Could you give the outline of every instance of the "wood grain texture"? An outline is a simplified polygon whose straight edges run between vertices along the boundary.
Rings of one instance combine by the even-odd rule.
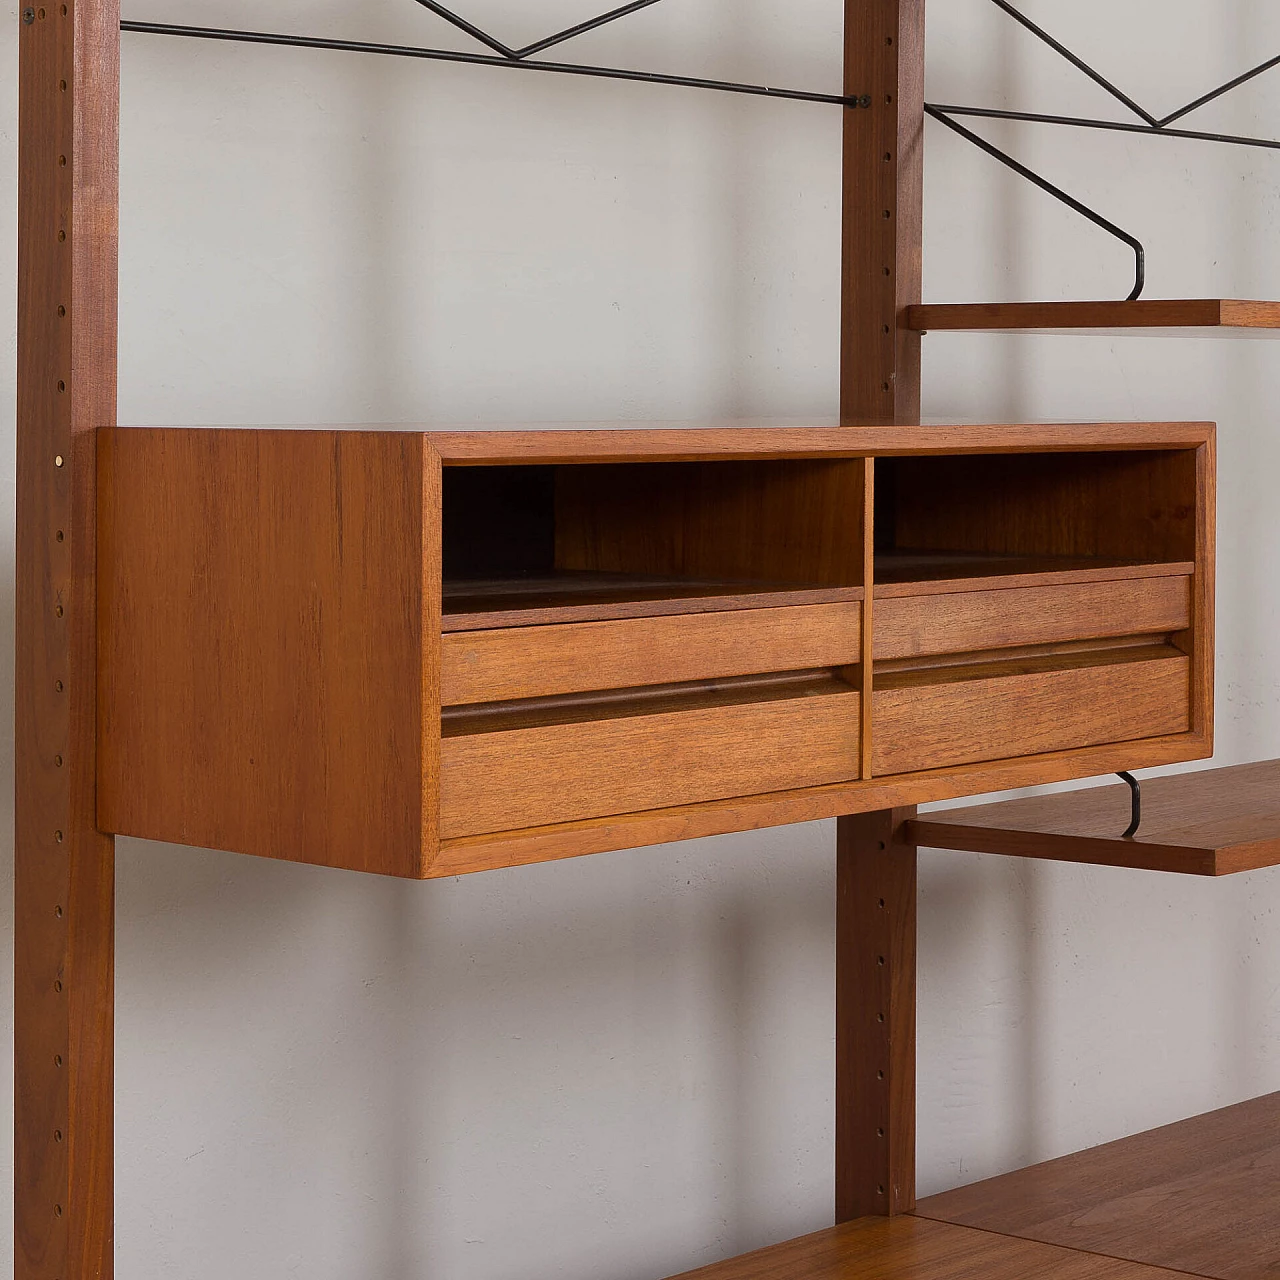
[[[1192,692],[1191,707],[1192,731],[1212,741],[1214,736],[1216,625],[1216,553],[1217,497],[1216,436],[1212,436],[1196,450],[1196,522],[1195,555],[1196,570],[1193,586],[1191,626],[1178,639],[1179,645],[1192,657]]]
[[[903,455],[1198,448],[1214,435],[1212,422],[1104,422],[960,423],[932,422],[919,425],[887,425],[878,420],[860,425],[815,422],[809,425],[647,426],[634,423],[588,424],[569,429],[512,429],[460,430],[402,424],[349,424],[278,427],[227,427],[222,430],[252,433],[267,431],[358,431],[391,434],[425,434],[445,466],[584,465],[636,462],[678,462],[842,458]],[[172,428],[121,425],[121,429],[144,434]]]
[[[861,650],[861,604],[851,603],[717,613],[448,634],[442,645],[441,700],[443,706],[542,697],[549,695],[858,664]]]
[[[1212,876],[1228,875],[1280,864],[1280,761],[1272,761],[1143,780],[1143,822],[1136,837],[1121,839],[1130,819],[1130,794],[1127,785],[1108,786],[936,813],[911,825],[912,837],[920,844],[934,847]]]
[[[868,780],[872,775],[872,758],[874,735],[874,726],[872,714],[873,700],[875,589],[874,574],[875,556],[874,535],[875,479],[875,459],[866,459],[862,499],[862,545],[863,557],[862,580],[865,585],[862,608],[862,623],[860,689],[862,699],[860,707],[861,723],[860,777]]]
[[[1188,1272],[1215,1280],[1273,1280],[1280,1255],[1280,1217],[1274,1209],[1280,1198],[1280,1094],[1274,1094],[924,1200],[917,1209],[924,1217]]]
[[[1020,588],[885,599],[878,601],[875,626],[875,657],[881,660],[1118,636],[1178,631],[1189,627],[1191,619],[1191,578],[1163,576],[1058,586]]]
[[[964,667],[876,675],[874,767],[875,776],[912,773],[991,760],[1179,733],[1190,727],[1190,661],[1168,645],[1145,650],[1123,649],[1099,652],[1091,662],[1079,653],[1006,663],[981,663]]]
[[[114,883],[113,842],[95,827],[95,432],[114,421],[116,406],[116,303],[119,39],[117,6],[109,0],[70,0],[32,10],[32,22],[19,22],[19,198],[16,627],[14,1274],[21,1280],[109,1280],[113,1270],[113,1117]]]
[[[1198,531],[1210,513],[1198,503],[1196,451],[1141,452],[1122,450],[1105,454],[1073,452],[1049,456],[1024,454],[1002,457],[900,458],[881,470],[881,498],[892,497],[891,547],[910,550],[1038,556],[1100,557],[1136,561],[1188,561],[1196,558]],[[877,512],[877,537],[881,546],[888,531]],[[893,486],[891,495],[884,492],[886,478]]]
[[[842,165],[843,217],[841,362],[841,421],[919,422],[921,335],[898,323],[901,315],[921,298],[923,203],[923,123],[925,0],[845,0],[845,93],[869,98],[869,109],[845,110]]]
[[[572,464],[884,456],[899,454],[942,454],[1196,448],[1212,436],[1213,424],[1202,422],[1118,423],[956,424],[642,429],[623,424],[616,429],[447,431],[429,431],[430,441],[446,465]],[[884,423],[883,416],[872,416],[871,423]]]
[[[1003,590],[1027,587],[1066,586],[1097,582],[1129,581],[1150,577],[1191,577],[1196,571],[1196,560],[1144,561],[1123,558],[1023,555],[962,552],[896,552],[876,555],[875,586],[879,598]]]
[[[99,819],[105,831],[405,877],[423,874],[434,848],[439,633],[438,465],[418,435],[177,430],[149,440],[134,432],[105,432],[101,450]]]
[[[732,582],[696,583],[689,580],[637,575],[591,574],[559,574],[546,579],[488,582],[445,582],[443,628],[446,633],[642,618],[776,608],[857,601],[863,597],[863,587],[792,588],[777,584]]]
[[[1134,301],[1068,301],[1036,303],[929,304],[908,307],[904,322],[910,330],[1013,330],[1223,328],[1280,329],[1280,302],[1217,299],[1170,300],[1141,299]]]
[[[930,771],[926,773],[837,784],[656,810],[443,841],[440,854],[428,873],[433,877],[464,874],[743,831],[832,818],[864,811],[971,796],[1041,784],[1096,776],[1124,769],[1141,769],[1212,756],[1212,744],[1190,732],[1143,740]]]
[[[861,586],[863,464],[861,459],[562,467],[556,477],[556,566],[563,570],[651,574],[814,586]]]
[[[903,841],[904,823],[916,813],[909,807],[840,817],[837,830],[836,953],[836,1222],[843,1222],[873,1214],[891,1216],[911,1211],[915,1202],[916,995],[917,863],[915,846]]]
[[[908,1216],[893,1218],[865,1218],[691,1272],[672,1280],[1032,1280],[1179,1280],[1181,1273]]]
[[[856,777],[858,770],[859,693],[844,686],[847,691],[545,725],[445,737],[442,746],[441,827],[445,838],[514,829],[791,788]]]

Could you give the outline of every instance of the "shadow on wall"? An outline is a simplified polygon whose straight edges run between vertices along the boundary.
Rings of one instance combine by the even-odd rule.
[[[323,1244],[327,1233],[368,1277],[449,1276],[653,1276],[659,1256],[671,1272],[825,1224],[830,1212],[834,858],[831,824],[738,837],[419,885],[132,841],[119,842],[121,1253],[210,1259],[185,1275],[224,1274],[241,1260],[228,1228],[257,1243],[246,1274],[275,1274],[272,1257],[295,1260],[311,1274],[351,1274]],[[327,1203],[343,1222],[316,1223]],[[151,1211],[142,1222],[133,1196],[140,1192]],[[130,1149],[150,1155],[140,1170]],[[814,993],[797,1008],[795,989]]]

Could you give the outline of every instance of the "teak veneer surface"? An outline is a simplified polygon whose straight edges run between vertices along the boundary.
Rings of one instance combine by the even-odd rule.
[[[1166,645],[1143,649],[1103,651],[1087,659],[1078,653],[875,675],[873,771],[877,777],[918,772],[990,760],[1183,732],[1190,727],[1189,660]]]
[[[863,587],[798,587],[779,584],[740,582],[695,582],[672,578],[656,579],[635,575],[561,574],[554,577],[520,581],[510,580],[445,582],[442,626],[445,633],[545,626],[554,624],[763,609],[861,600]]]
[[[1191,584],[1189,575],[1110,580],[1072,584],[982,590],[884,598],[879,591],[875,615],[875,658],[879,660],[1165,632],[1170,634],[1191,625]]]
[[[671,1280],[1177,1280],[1183,1273],[908,1216],[892,1218],[868,1217],[675,1277]]]
[[[990,553],[922,552],[897,552],[876,554],[874,568],[876,595],[879,599],[1036,586],[1047,586],[1133,580],[1142,578],[1188,576],[1195,571],[1193,560],[1136,561],[1093,556],[1027,556]]]
[[[916,1210],[922,1217],[1173,1269],[1216,1280],[1274,1280],[1280,1266],[1280,1092],[923,1200]]]
[[[1130,819],[1130,791],[1122,784],[946,811],[916,820],[912,825],[913,838],[922,846],[1213,876],[1232,874],[1280,864],[1280,759],[1219,769],[1148,779],[1142,781],[1143,819],[1138,834],[1127,840],[1121,837]]]
[[[35,6],[13,12],[18,104],[16,520],[15,611],[13,1272],[17,1280],[110,1280],[113,1273],[114,939],[114,845],[96,824],[95,436],[116,414],[119,7],[115,0],[68,0]]]
[[[104,831],[396,875],[419,875],[436,844],[434,784],[438,776],[439,557],[431,551],[440,477],[416,435],[249,433],[174,430],[148,442],[143,432],[104,432],[100,441],[99,549],[100,727],[98,814]]]
[[[1194,448],[1214,438],[1214,424],[1202,422],[965,424],[888,425],[874,422],[865,425],[657,427],[629,423],[597,424],[548,429],[533,423],[486,429],[454,430],[404,424],[302,425],[291,427],[116,427],[121,433],[161,433],[175,430],[262,435],[307,433],[376,432],[422,435],[444,466],[608,463],[962,454],[966,453],[1041,453]]]
[[[624,689],[649,685],[858,664],[861,651],[861,604],[851,602],[816,605],[454,633],[444,635],[441,659],[441,701],[444,706],[541,697],[593,690]]]
[[[1209,757],[1213,741],[1194,732],[937,770],[918,774],[812,787],[792,792],[750,796],[703,804],[674,806],[648,811],[494,834],[445,840],[428,874],[432,877],[449,876],[778,826],[1038,785],[1051,775],[1062,781]]]
[[[126,429],[101,433],[101,746],[97,811],[102,829],[117,833],[404,876],[440,876],[1202,758],[1211,740],[1204,682],[1211,647],[1212,426],[1160,424],[793,433],[769,458],[745,460],[743,432],[694,432],[696,449],[729,449],[722,463],[667,456],[687,432],[522,434],[530,466],[542,467],[572,438],[580,461],[602,461],[604,445],[635,448],[634,467],[556,465],[528,477],[478,471],[460,487],[442,471],[438,446],[447,437],[421,431]],[[660,582],[656,618],[611,619],[627,632],[589,631],[591,624],[536,619],[511,638],[485,637],[488,669],[446,692],[449,714],[440,719],[442,648],[457,656],[481,641],[479,633],[441,630],[444,565],[497,573],[534,593],[473,597],[510,604],[537,598],[536,580],[558,571]],[[943,559],[1051,568],[1049,583],[1111,594],[1064,610],[1069,638],[1035,596],[1022,619],[1019,590],[1036,574],[970,580],[999,598],[961,625],[963,592],[900,582],[894,611],[927,595],[966,647],[953,663],[940,662],[938,629],[898,615],[899,655],[872,672],[875,591],[866,585],[880,471],[885,470],[890,533],[910,546],[944,546]],[[798,606],[791,591],[770,593],[768,609],[683,614],[671,582],[738,581],[755,569],[766,583],[837,593],[834,603]],[[713,704],[682,684],[809,672],[837,688],[815,689],[788,704],[775,693],[739,690]],[[518,500],[498,522],[500,538],[467,559],[456,539],[469,527],[462,497],[501,504],[510,491]],[[777,635],[777,623],[793,608],[828,617],[860,605],[862,637],[831,635],[828,625]],[[1100,617],[1130,591],[1122,612],[1142,633],[1113,637]],[[1190,612],[1162,594],[1191,570]],[[498,433],[454,437],[490,449]],[[864,453],[868,447],[904,448],[891,458]],[[722,627],[720,638],[695,638],[700,627]]]
[[[831,679],[814,695],[520,727],[445,736],[441,746],[441,834],[445,838],[529,827],[549,820],[558,822],[655,809],[665,804],[718,800],[759,790],[780,791],[858,777],[859,693]]]
[[[1211,329],[1232,328],[1255,329],[1280,329],[1280,302],[1221,299],[1165,300],[1141,299],[1134,301],[1076,301],[1005,303],[927,304],[908,307],[905,314],[906,328],[918,332],[933,330],[988,330],[1151,329],[1174,328]]]

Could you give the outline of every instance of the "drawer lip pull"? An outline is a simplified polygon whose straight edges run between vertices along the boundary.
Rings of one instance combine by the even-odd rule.
[[[441,637],[441,703],[447,707],[676,684],[698,680],[719,680],[856,665],[861,656],[863,603],[850,601],[815,605],[449,633]]]

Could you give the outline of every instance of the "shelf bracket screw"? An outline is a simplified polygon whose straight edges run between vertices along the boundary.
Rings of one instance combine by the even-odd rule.
[[[30,25],[34,23],[35,19],[35,8],[28,7],[23,9],[22,14],[22,19],[25,24]]]

